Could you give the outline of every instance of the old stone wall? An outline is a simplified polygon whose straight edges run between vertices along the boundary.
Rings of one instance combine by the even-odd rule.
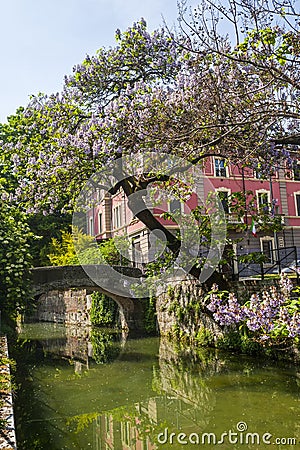
[[[59,323],[73,324],[90,325],[90,314],[89,314],[91,306],[90,296],[88,295],[86,290],[69,289],[64,291],[57,290],[53,290],[41,295],[37,302],[37,307],[33,319],[40,321],[43,321]]]
[[[203,301],[206,294],[205,288],[193,280],[186,280],[184,281],[174,281],[159,290],[157,295],[156,306],[158,328],[161,335],[165,335],[171,333],[178,332],[190,337],[194,336],[202,329],[210,331],[217,339],[222,333],[220,328],[209,315],[203,312]]]
[[[36,309],[34,313],[26,316],[26,321],[45,321],[49,322],[82,325],[91,325],[90,315],[91,305],[91,293],[95,289],[82,289],[75,288],[64,290],[51,290],[42,294],[37,298],[36,305]],[[136,299],[115,296],[113,298],[119,306],[119,316],[118,320],[121,329],[144,331],[144,308],[143,303]]]
[[[163,287],[158,289],[156,303],[157,321],[159,333],[163,335],[180,333],[191,338],[195,337],[199,332],[204,329],[210,332],[216,339],[222,335],[221,329],[207,312],[203,306],[206,296],[211,287],[212,282],[201,285],[193,280],[179,280],[173,279]],[[253,293],[269,289],[271,285],[279,286],[279,280],[249,280],[229,281],[222,285],[220,289],[235,293],[241,303],[249,299]]]
[[[274,286],[279,287],[279,279],[267,279],[263,280],[257,279],[244,279],[246,280],[232,281],[227,281],[227,290],[235,293],[238,299],[242,302],[245,300],[249,299],[252,294],[259,292],[263,290],[269,290],[270,286]]]

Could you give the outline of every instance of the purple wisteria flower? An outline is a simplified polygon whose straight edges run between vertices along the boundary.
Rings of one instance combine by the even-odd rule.
[[[293,338],[299,335],[300,335],[300,314],[298,311],[294,313],[290,320],[288,325],[287,326],[287,330],[289,331],[289,335],[288,336]]]
[[[289,277],[288,279],[288,277],[287,274],[281,274],[280,283],[281,289],[283,293],[283,294],[288,296],[293,288],[293,284]]]
[[[220,297],[217,292],[217,285],[213,285],[212,288],[213,292],[210,296],[210,302],[207,306],[208,310],[214,313],[213,316],[216,321],[220,323],[220,325],[225,325],[229,326],[233,324],[239,323],[244,318],[243,311],[234,293],[230,293],[226,304]]]
[[[213,285],[210,294],[207,309],[213,313],[214,320],[222,326],[243,325],[252,333],[254,338],[262,343],[271,339],[279,340],[289,338],[294,338],[300,335],[300,311],[299,305],[296,300],[291,301],[290,296],[293,286],[291,281],[286,275],[282,275],[280,282],[280,289],[273,286],[263,292],[253,294],[248,302],[241,306],[234,293],[218,292],[218,285]]]

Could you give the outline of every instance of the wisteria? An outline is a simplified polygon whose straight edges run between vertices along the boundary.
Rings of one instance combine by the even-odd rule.
[[[292,162],[288,146],[279,150],[275,143],[275,137],[285,132],[290,120],[297,121],[294,105],[287,107],[285,99],[283,106],[278,100],[283,87],[278,80],[271,89],[264,70],[260,71],[253,62],[241,57],[239,51],[223,36],[220,41],[227,53],[216,54],[201,50],[202,43],[197,31],[189,37],[187,33],[172,34],[165,26],[149,34],[145,20],[141,19],[125,31],[116,30],[116,46],[106,49],[101,47],[95,55],[87,56],[83,62],[74,66],[73,74],[66,76],[62,92],[49,95],[40,94],[32,97],[30,104],[11,121],[17,120],[19,133],[12,132],[12,137],[5,142],[3,147],[6,154],[10,155],[15,176],[27,179],[18,198],[28,208],[43,211],[64,210],[71,207],[83,184],[96,169],[121,156],[149,151],[169,153],[192,160],[204,158],[212,152],[224,155],[234,163],[240,163],[257,169],[266,176],[283,161]],[[281,43],[283,38],[282,29],[274,30],[276,39]],[[287,90],[285,77],[283,90]]]
[[[185,2],[179,2],[179,28],[173,32],[165,24],[152,32],[148,31],[146,22],[143,18],[124,31],[117,30],[115,46],[102,48],[74,66],[73,73],[67,75],[61,92],[32,95],[29,104],[18,109],[0,128],[0,207],[0,274],[1,280],[0,297],[15,315],[27,296],[25,288],[26,271],[31,266],[33,242],[36,237],[29,227],[42,230],[41,236],[52,232],[46,225],[52,214],[58,231],[65,215],[73,211],[76,198],[91,175],[121,157],[128,156],[134,161],[146,152],[166,153],[191,162],[202,161],[212,154],[222,156],[230,163],[257,170],[265,179],[281,168],[292,168],[293,152],[297,152],[300,139],[299,7],[289,8],[289,0],[244,2],[214,0],[199,2],[199,7],[186,17]],[[255,294],[243,305],[234,293],[222,293],[214,286],[207,306],[209,312],[222,327],[244,331],[251,339],[265,343],[298,341],[300,332],[300,315],[299,300],[291,297],[292,281],[283,276],[279,287]],[[138,217],[149,229],[161,226],[167,238],[168,251],[159,262],[159,269],[164,273],[181,245],[180,240],[152,216],[151,220],[140,213]],[[138,194],[154,180],[147,173],[142,180],[132,177],[131,190]],[[274,201],[265,211],[268,224],[274,226],[277,206]],[[200,237],[203,247],[214,244],[204,221]],[[204,256],[193,268],[196,278],[201,267],[210,268]],[[188,188],[179,186],[178,191],[183,200],[188,193]],[[262,219],[255,222],[263,230]],[[231,30],[223,26],[224,22],[232,26]],[[237,33],[240,39],[233,42]],[[34,221],[41,222],[35,228]]]
[[[33,95],[28,105],[18,110],[1,129],[0,138],[3,158],[7,161],[13,178],[11,189],[0,193],[2,199],[14,204],[27,213],[56,214],[72,212],[80,191],[91,175],[121,157],[135,158],[148,152],[180,157],[192,163],[204,161],[213,154],[223,157],[230,163],[256,169],[265,177],[271,176],[273,170],[292,165],[292,152],[299,143],[299,97],[300,86],[299,55],[299,28],[298,21],[291,25],[290,18],[298,15],[291,10],[284,27],[274,25],[276,18],[285,21],[280,8],[272,14],[261,14],[260,6],[264,2],[239,2],[239,14],[234,15],[233,9],[216,0],[211,2],[200,2],[199,11],[184,19],[184,9],[179,11],[179,29],[173,33],[166,25],[149,33],[145,19],[140,20],[124,31],[116,30],[116,46],[98,49],[95,55],[87,56],[83,62],[75,65],[72,74],[66,76],[62,91],[48,95],[43,94]],[[261,296],[258,307],[253,298],[252,307],[241,309],[233,294],[227,304],[214,311],[224,326],[239,319],[254,329],[275,333],[282,322],[272,328],[274,307],[272,301]],[[180,241],[149,212],[139,212],[137,218],[152,230],[160,226],[167,238],[167,246],[174,256],[180,247]],[[143,186],[137,176],[132,178],[130,189],[126,190],[125,181],[119,185],[127,196],[140,191],[161,178],[161,173],[155,173],[156,177],[144,175]],[[217,32],[222,17],[231,23],[233,33],[224,34]],[[239,33],[241,22],[248,24],[239,42],[234,43],[227,37]],[[276,207],[275,203],[262,214],[274,225]],[[298,318],[296,314],[290,324],[284,325],[286,333],[295,333]],[[260,321],[253,316],[254,306],[260,315]],[[193,275],[199,277],[199,267],[193,267]],[[286,8],[286,0],[280,0],[275,3]],[[210,20],[206,23],[207,14],[211,14]],[[261,231],[263,224],[257,220]]]
[[[219,292],[217,286],[213,285],[209,298],[209,302],[207,308],[213,315],[214,320],[222,326],[235,327],[245,326],[252,338],[261,342],[269,340],[278,342],[287,338],[297,338],[300,334],[300,301],[290,299],[293,286],[291,281],[286,275],[282,275],[280,281],[280,289],[272,285],[269,290],[258,293],[252,294],[250,300],[244,304],[241,304],[232,292],[227,295],[223,292]]]

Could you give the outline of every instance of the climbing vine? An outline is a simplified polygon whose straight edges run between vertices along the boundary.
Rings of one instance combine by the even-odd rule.
[[[99,292],[95,292],[91,294],[92,299],[92,303],[91,307],[90,314],[91,323],[96,326],[108,327],[116,325],[118,317],[118,306],[116,302],[109,297],[102,293]]]
[[[157,330],[156,317],[156,297],[152,294],[146,301],[147,301],[147,303],[145,307],[145,320],[144,318],[145,328],[146,332],[150,334],[155,334]]]

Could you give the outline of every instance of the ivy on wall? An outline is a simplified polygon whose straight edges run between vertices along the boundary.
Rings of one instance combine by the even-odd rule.
[[[98,292],[91,293],[92,303],[90,313],[90,317],[92,325],[105,327],[114,326],[117,324],[118,316],[118,306],[116,302],[109,297],[102,293]]]

